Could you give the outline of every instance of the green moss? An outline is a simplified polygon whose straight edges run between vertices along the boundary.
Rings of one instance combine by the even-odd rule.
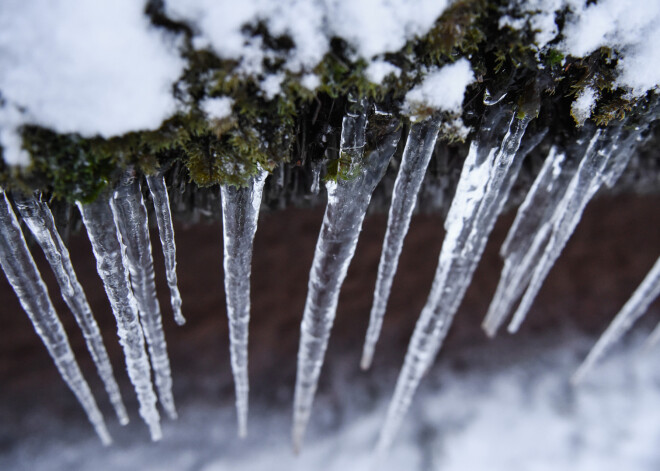
[[[470,60],[477,82],[468,88],[462,116],[442,115],[441,138],[451,143],[465,139],[463,123],[477,127],[485,109],[483,98],[486,90],[498,97],[506,93],[504,101],[518,110],[518,117],[543,115],[558,136],[568,135],[576,128],[570,113],[571,102],[586,86],[595,87],[601,95],[592,118],[600,127],[631,115],[639,101],[628,98],[624,91],[616,88],[617,52],[606,47],[583,59],[565,57],[553,44],[539,52],[530,24],[519,30],[498,27],[503,14],[521,18],[505,0],[456,0],[425,35],[413,38],[399,51],[377,57],[401,69],[400,76],[390,75],[380,84],[371,83],[366,76],[367,60],[359,59],[346,41],[333,37],[329,51],[313,71],[321,80],[317,90],[309,90],[300,83],[304,73],[293,73],[285,68],[286,58],[295,45],[288,35],[272,35],[265,23],[246,25],[244,32],[265,48],[262,73],[243,73],[237,61],[221,59],[210,49],[194,50],[190,27],[167,18],[158,2],[150,2],[147,13],[155,25],[183,35],[182,53],[187,65],[172,91],[182,110],[164,122],[157,130],[131,133],[112,139],[86,138],[73,134],[64,135],[31,125],[23,129],[24,146],[33,159],[28,169],[12,169],[0,164],[0,183],[6,187],[45,191],[60,199],[89,201],[113,183],[124,167],[131,165],[148,174],[170,167],[175,161],[183,164],[191,181],[200,187],[220,184],[243,185],[259,166],[269,170],[288,163],[328,160],[328,179],[349,178],[360,165],[352,155],[338,155],[336,139],[344,112],[353,110],[356,102],[349,97],[364,97],[385,111],[399,117],[405,94],[422,80],[431,68],[441,67],[464,56]],[[202,100],[226,96],[234,100],[231,117],[209,121],[201,109]],[[272,73],[281,78],[281,94],[269,100],[261,90],[261,82]],[[437,116],[434,109],[421,107],[412,112],[419,120]],[[378,114],[370,117],[370,133],[378,135]],[[561,30],[564,20],[560,17],[557,24]]]

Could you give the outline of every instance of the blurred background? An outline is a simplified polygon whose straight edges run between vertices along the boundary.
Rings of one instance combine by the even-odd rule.
[[[362,373],[359,364],[386,221],[384,213],[368,216],[341,294],[338,311],[305,444],[299,457],[292,454],[290,432],[297,349],[310,265],[323,214],[323,207],[262,212],[255,241],[252,280],[252,314],[250,336],[250,400],[249,437],[241,441],[237,437],[223,285],[221,223],[176,224],[179,282],[187,324],[178,328],[172,318],[157,232],[152,233],[158,288],[172,365],[179,420],[163,420],[164,440],[153,444],[137,412],[137,402],[126,373],[113,319],[85,233],[72,234],[69,243],[72,259],[101,329],[132,420],[126,428],[118,425],[71,314],[60,297],[52,274],[39,249],[31,247],[86,377],[104,413],[115,443],[104,449],[78,404],[58,373],[4,277],[0,281],[1,316],[0,341],[0,469],[5,470],[265,470],[368,470],[372,452],[412,330],[428,293],[444,235],[440,215],[415,215],[404,249],[372,370]],[[501,216],[438,360],[422,384],[389,459],[378,468],[384,470],[660,470],[660,348],[645,351],[642,347],[645,337],[660,319],[660,303],[654,303],[640,323],[577,390],[567,382],[596,339],[646,275],[660,252],[660,196],[618,195],[594,199],[540,293],[520,333],[488,340],[480,327],[498,281],[502,263],[497,253],[516,212]]]

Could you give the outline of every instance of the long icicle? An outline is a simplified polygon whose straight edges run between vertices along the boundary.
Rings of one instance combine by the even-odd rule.
[[[184,325],[186,321],[182,313],[182,301],[178,286],[176,267],[176,249],[173,224],[172,219],[168,192],[163,174],[155,176],[147,176],[146,178],[153,202],[165,264],[167,281],[170,292],[171,304],[174,315],[175,321],[178,325]]]
[[[585,154],[560,203],[557,205],[548,242],[541,257],[536,265],[528,286],[508,327],[509,333],[515,333],[519,329],[544,281],[575,229],[587,204],[600,187],[606,177],[603,172],[609,160],[616,148],[617,132],[613,133],[614,137],[608,137],[603,138],[601,130],[598,130],[593,137]]]
[[[375,150],[363,157],[365,142],[366,110],[357,114],[347,114],[343,119],[340,151],[343,159],[349,157],[355,168],[349,171],[351,178],[326,182],[328,202],[316,247],[308,285],[308,292],[301,327],[295,394],[292,438],[295,450],[299,452],[310,415],[324,357],[335,316],[339,293],[355,250],[364,217],[373,191],[385,172],[398,144],[400,133],[396,120],[391,120],[387,126],[387,133]]]
[[[160,440],[162,436],[159,413],[156,407],[156,396],[152,387],[150,364],[145,348],[145,341],[138,313],[137,303],[131,290],[125,250],[119,239],[119,235],[109,203],[109,197],[103,193],[94,202],[86,204],[77,203],[97,262],[97,270],[102,280],[117,323],[119,339],[124,351],[127,370],[140,404],[139,412],[149,428],[152,440]]]
[[[487,315],[483,323],[483,328],[491,338],[505,319],[515,301],[522,295],[537,261],[541,254],[542,245],[547,239],[553,212],[565,191],[575,170],[577,159],[567,159],[566,154],[552,147],[538,175],[520,207],[513,224],[501,249],[501,253],[505,260],[504,266],[498,286]]]
[[[48,294],[47,288],[29,251],[18,221],[4,192],[1,188],[0,191],[0,263],[9,282],[16,293],[22,306],[52,357],[62,377],[81,404],[96,432],[104,445],[109,445],[112,441],[92,393],[80,370],[70,346],[67,335],[59,319]]]
[[[576,384],[583,380],[586,375],[592,370],[594,366],[633,325],[646,311],[653,300],[660,295],[660,258],[659,258],[631,297],[625,304],[591,350],[572,378],[572,383]]]
[[[64,299],[75,318],[83,334],[89,352],[95,364],[98,373],[103,382],[119,421],[123,426],[129,422],[128,414],[124,405],[103,340],[99,327],[93,315],[82,286],[78,280],[67,249],[56,227],[52,213],[47,205],[33,196],[29,197],[14,194],[14,201],[24,221],[40,246],[54,273]]]
[[[250,280],[253,243],[256,230],[264,185],[268,172],[260,168],[258,174],[250,179],[247,187],[242,188],[226,185],[221,186],[224,249],[223,264],[227,311],[229,325],[231,364],[234,377],[239,436],[244,438],[247,434],[248,400],[249,390],[248,359],[248,342],[250,311]]]
[[[487,146],[485,137],[473,142],[463,168],[454,199],[445,223],[446,233],[431,291],[414,330],[379,439],[376,452],[382,455],[390,446],[410,405],[414,394],[423,376],[434,360],[470,282],[496,219],[503,206],[521,164],[515,158],[530,117],[520,120],[513,116],[499,150]],[[486,130],[488,134],[494,133],[488,126]]]
[[[367,370],[372,363],[375,347],[379,337],[393,281],[397,268],[400,255],[421,185],[434,149],[439,130],[440,120],[436,118],[430,118],[422,122],[412,124],[406,143],[402,159],[395,183],[389,212],[386,235],[383,244],[370,318],[361,360],[361,368]]]
[[[139,179],[134,170],[130,169],[121,178],[110,201],[111,208],[119,235],[119,239],[125,249],[127,266],[129,270],[132,290],[138,305],[139,318],[146,341],[160,401],[168,416],[173,419],[178,418],[172,392],[172,381],[170,364],[162,322],[162,317],[156,293],[155,277],[148,223],[147,209],[144,203]]]

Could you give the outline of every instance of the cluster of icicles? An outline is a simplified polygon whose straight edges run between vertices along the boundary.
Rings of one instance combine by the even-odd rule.
[[[513,110],[496,102],[489,107],[465,160],[456,192],[444,225],[446,233],[429,297],[417,321],[377,446],[379,456],[391,445],[421,380],[437,356],[526,155],[542,141],[547,130],[525,133],[531,117],[519,118]],[[551,146],[544,164],[520,208],[501,251],[505,268],[482,327],[492,337],[513,311],[509,332],[517,332],[542,284],[579,221],[586,205],[602,185],[613,186],[645,134],[647,123],[630,129],[618,124],[604,130],[584,127],[581,138],[563,148]],[[139,177],[129,169],[113,191],[88,204],[78,205],[117,324],[120,342],[124,350],[127,369],[140,403],[139,411],[155,441],[161,437],[157,396],[168,416],[176,418],[168,356],[155,289],[154,272],[146,209]],[[301,448],[337,308],[338,296],[352,258],[372,194],[395,154],[402,132],[399,121],[392,116],[377,147],[365,153],[368,108],[364,102],[361,112],[346,114],[342,123],[340,150],[356,167],[348,170],[357,177],[326,182],[328,202],[315,251],[301,327],[293,418],[293,441],[296,451]],[[247,433],[248,395],[248,327],[250,315],[250,271],[253,243],[267,171],[260,171],[245,188],[222,186],[225,285],[232,368],[234,374],[239,436]],[[0,200],[0,262],[21,303],[55,361],[63,377],[81,403],[104,444],[111,442],[105,423],[79,367],[24,238],[9,198],[4,192]],[[415,204],[442,122],[435,117],[411,124],[394,189],[361,365],[369,369],[381,329],[396,268]],[[79,324],[120,423],[129,422],[100,333],[47,204],[37,198],[13,194],[13,202],[53,268],[63,296]],[[574,377],[576,383],[645,310],[660,291],[660,259],[605,332]],[[177,285],[174,236],[167,191],[162,175],[146,177],[154,205],[176,322],[184,324]],[[660,339],[660,326],[650,340]],[[151,380],[151,368],[156,385],[157,397]]]

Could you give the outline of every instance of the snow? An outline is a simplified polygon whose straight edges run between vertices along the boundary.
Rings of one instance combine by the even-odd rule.
[[[596,104],[599,94],[593,87],[585,87],[579,94],[571,106],[571,113],[575,120],[578,126],[582,126],[588,118],[590,118]]]
[[[288,34],[295,42],[295,48],[287,58],[286,68],[294,73],[312,69],[329,49],[330,38],[337,36],[346,39],[361,57],[367,60],[386,52],[393,52],[402,48],[408,39],[427,32],[449,4],[448,0],[367,0],[358,2],[346,0],[287,0],[279,2],[264,0],[244,0],[239,3],[228,0],[171,0],[167,2],[167,13],[175,18],[188,20],[197,26],[198,36],[204,38],[201,42],[210,44],[221,57],[239,59],[245,55],[246,38],[242,30],[244,25],[264,21],[274,36]]]
[[[79,3],[62,0],[4,0],[0,6],[0,86],[6,104],[0,111],[1,143],[5,149],[6,161],[15,164],[27,164],[25,154],[21,152],[14,130],[23,123],[39,124],[62,133],[78,132],[86,136],[99,135],[108,137],[132,131],[157,128],[161,122],[175,111],[175,103],[170,87],[182,70],[183,63],[172,41],[163,32],[149,26],[148,19],[144,14],[144,3],[131,0],[103,0]],[[25,111],[18,114],[17,107]]]
[[[445,111],[458,114],[461,110],[466,87],[476,79],[468,59],[460,59],[454,63],[429,72],[422,82],[407,93],[405,100],[405,107],[412,111],[419,107],[430,107],[440,111]]]
[[[320,86],[321,82],[319,77],[315,74],[304,74],[300,81],[301,85],[311,91],[315,90],[316,88]]]
[[[393,75],[398,78],[401,74],[401,69],[394,65],[388,62],[384,61],[372,61],[369,65],[365,71],[365,75],[370,82],[377,84],[381,84],[386,77],[390,75]]]
[[[660,428],[656,412],[660,407],[660,372],[657,367],[659,350],[640,355],[639,346],[644,337],[637,335],[620,345],[579,388],[568,388],[567,380],[594,339],[577,336],[571,329],[558,334],[509,339],[483,345],[469,345],[432,369],[410,412],[415,417],[378,471],[471,471],[552,470],[591,471],[657,471],[660,455],[657,445]],[[331,364],[333,386],[317,397],[332,425],[311,431],[304,453],[294,457],[288,445],[289,408],[256,396],[254,405],[261,412],[253,418],[253,432],[247,441],[238,441],[230,424],[234,410],[230,401],[219,401],[220,377],[213,380],[214,389],[209,393],[192,388],[184,398],[189,404],[176,426],[168,429],[162,445],[147,446],[138,428],[121,429],[123,442],[117,446],[102,448],[94,437],[82,438],[88,424],[67,415],[54,413],[53,408],[26,411],[26,421],[0,424],[6,435],[10,430],[17,439],[0,457],[0,468],[18,471],[67,471],[72,469],[170,471],[335,471],[370,470],[373,440],[380,424],[393,365],[381,365],[378,375],[355,374],[355,352],[337,352]],[[43,426],[33,429],[24,424],[37,422]]]
[[[586,56],[600,47],[611,47],[624,54],[618,66],[620,73],[616,83],[631,88],[634,95],[640,95],[660,84],[660,51],[656,46],[660,37],[660,3],[655,0],[604,0],[582,9],[574,16],[570,18],[564,32],[566,38],[563,45],[566,52],[578,57]]]
[[[271,74],[266,77],[261,83],[261,88],[267,100],[271,100],[281,93],[281,84],[284,79],[285,78],[283,74]]]
[[[200,107],[206,114],[209,119],[215,119],[220,120],[231,116],[232,112],[232,107],[234,103],[233,99],[229,97],[219,97],[215,98],[207,98],[200,102]]]
[[[558,12],[567,8],[566,24],[562,32],[563,39],[558,45],[560,50],[575,57],[585,57],[602,47],[609,47],[618,51],[618,68],[619,74],[615,84],[629,89],[633,96],[639,96],[660,85],[660,51],[656,46],[660,40],[660,3],[656,0],[602,0],[596,3],[582,0],[513,0],[511,4],[521,16],[527,17],[539,49],[546,47],[549,42],[557,38],[559,32],[556,22]],[[504,16],[500,20],[500,27],[508,26],[515,29],[521,29],[526,23],[519,18]]]

